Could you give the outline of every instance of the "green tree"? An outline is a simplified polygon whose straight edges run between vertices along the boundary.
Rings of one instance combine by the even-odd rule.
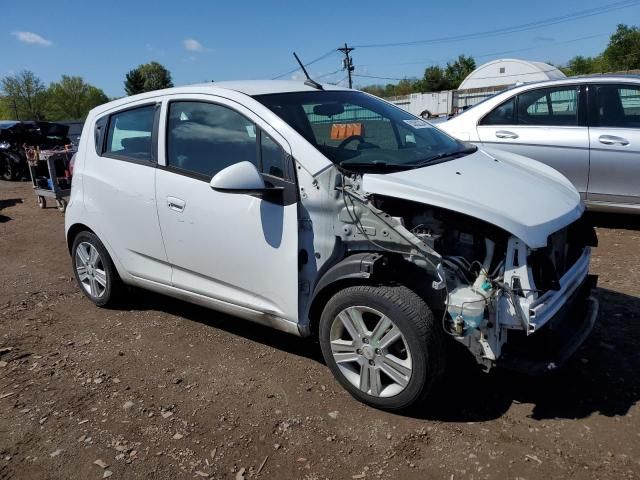
[[[610,71],[618,71],[634,69],[640,69],[640,29],[635,26],[630,27],[623,24],[619,24],[616,30],[611,36],[607,47],[602,56],[606,66]]]
[[[4,99],[3,103],[10,111],[15,120],[44,120],[46,116],[47,91],[41,80],[32,71],[24,70],[18,74],[4,77],[0,82],[0,86]]]
[[[124,85],[125,92],[129,95],[135,95],[144,92],[144,79],[138,66],[138,68],[129,71],[126,75]]]
[[[109,98],[105,95],[103,91],[87,83],[80,77],[63,75],[61,81],[50,84],[48,91],[48,100],[47,117],[52,120],[77,119],[84,119],[89,111],[96,106],[108,102]]]
[[[578,55],[570,60],[565,67],[559,67],[567,76],[584,75],[595,73],[600,73],[604,71],[604,64],[602,56],[590,57],[586,57]]]
[[[470,56],[466,56],[461,54],[453,63],[448,62],[444,71],[444,75],[449,84],[449,88],[453,89],[457,89],[462,82],[476,67],[475,60]]]
[[[425,69],[424,75],[418,86],[421,92],[433,92],[451,89],[451,84],[448,78],[446,78],[444,70],[438,66],[430,66]]]
[[[173,84],[170,72],[162,65],[157,62],[152,62],[140,65],[135,69],[128,72],[125,79],[124,85],[126,93],[129,95],[161,89],[173,87]]]

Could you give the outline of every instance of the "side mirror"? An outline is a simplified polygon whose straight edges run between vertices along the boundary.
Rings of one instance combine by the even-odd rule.
[[[210,182],[210,187],[217,191],[232,193],[246,193],[265,190],[266,186],[260,174],[254,164],[247,161],[243,161],[229,166],[220,171],[214,176]]]
[[[277,194],[283,191],[283,187],[270,187],[266,186],[264,181],[254,164],[247,161],[243,161],[229,166],[217,173],[210,182],[210,187],[214,190],[227,193],[246,194],[261,196],[268,194]]]

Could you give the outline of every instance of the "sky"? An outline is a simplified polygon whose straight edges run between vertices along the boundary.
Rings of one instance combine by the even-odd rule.
[[[609,36],[619,23],[640,26],[640,1],[626,8],[537,28],[481,38],[449,40],[438,43],[390,47],[364,47],[373,44],[406,42],[456,36],[516,26],[612,4],[618,0],[545,0],[515,2],[511,0],[453,1],[405,0],[401,2],[370,0],[274,1],[138,0],[98,2],[71,0],[0,1],[3,28],[0,32],[0,76],[10,75],[26,69],[34,72],[46,83],[58,80],[62,74],[81,76],[113,97],[124,95],[123,82],[126,72],[142,63],[158,61],[170,70],[175,85],[224,80],[272,78],[295,68],[293,50],[307,63],[346,43],[358,46],[352,53],[356,74],[394,78],[421,77],[425,67],[434,64],[444,65],[462,53],[475,56],[478,65],[497,58],[518,58],[563,64],[576,55],[596,55],[605,48]],[[310,73],[324,82],[344,82],[345,72],[341,71],[341,54],[334,52],[309,67]],[[389,80],[354,77],[355,86],[393,82]]]

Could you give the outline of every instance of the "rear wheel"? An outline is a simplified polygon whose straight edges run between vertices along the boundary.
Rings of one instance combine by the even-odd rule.
[[[425,302],[412,291],[403,286],[353,286],[340,291],[329,300],[322,314],[320,324],[320,343],[325,361],[338,381],[358,400],[378,408],[389,410],[403,410],[419,404],[424,401],[443,372],[445,359],[445,344],[442,332]]]
[[[110,257],[103,244],[96,235],[87,231],[78,234],[74,240],[72,251],[72,260],[75,277],[83,293],[95,304],[99,306],[106,306],[114,303],[120,288],[121,281]]]
[[[56,201],[56,205],[59,211],[63,213],[65,212],[67,204],[65,200],[63,199],[57,199]]]
[[[16,180],[18,172],[16,166],[12,160],[8,155],[2,155],[0,158],[0,176],[3,180],[10,181]]]

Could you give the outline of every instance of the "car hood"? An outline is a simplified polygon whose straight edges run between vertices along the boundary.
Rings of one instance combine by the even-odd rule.
[[[366,193],[382,195],[404,199],[451,210],[477,218],[499,227],[517,237],[532,248],[546,247],[548,236],[576,220],[583,214],[584,207],[579,194],[568,180],[557,171],[541,163],[519,155],[506,152],[478,150],[474,153],[461,158],[417,169],[387,174],[363,174],[363,189]]]

